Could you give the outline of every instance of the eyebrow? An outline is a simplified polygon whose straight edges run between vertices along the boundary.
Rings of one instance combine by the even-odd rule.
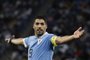
[[[44,22],[34,22],[37,23],[46,23]]]

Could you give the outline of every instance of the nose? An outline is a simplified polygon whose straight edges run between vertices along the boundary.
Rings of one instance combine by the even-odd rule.
[[[41,29],[41,25],[38,25],[38,29]]]
[[[42,27],[40,23],[38,26],[40,29]]]

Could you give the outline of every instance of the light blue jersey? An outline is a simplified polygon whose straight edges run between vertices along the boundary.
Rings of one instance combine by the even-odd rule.
[[[35,36],[31,36],[23,39],[24,43],[24,46],[27,47],[28,47],[28,60],[52,60],[53,54],[53,44],[51,43],[51,39],[53,35],[54,37],[54,34],[50,34],[46,32],[47,33],[43,34],[40,38],[38,38]]]

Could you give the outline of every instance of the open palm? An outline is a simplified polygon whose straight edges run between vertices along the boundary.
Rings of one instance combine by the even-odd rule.
[[[74,35],[73,33],[74,38],[79,38],[82,34],[83,36],[84,30],[82,30],[82,27],[79,27],[74,33]]]

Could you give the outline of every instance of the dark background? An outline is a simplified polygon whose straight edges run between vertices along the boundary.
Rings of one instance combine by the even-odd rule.
[[[27,60],[27,49],[26,49],[21,45],[14,45],[8,44],[3,40],[5,40],[4,38],[11,35],[15,35],[15,38],[24,37],[26,37],[33,34],[33,30],[32,27],[33,23],[32,22],[34,21],[34,17],[39,16],[43,16],[47,19],[48,25],[48,29],[46,30],[50,33],[52,33],[61,36],[74,34],[72,33],[81,26],[84,30],[85,28],[85,32],[84,36],[79,39],[74,40],[56,47],[54,55],[53,60],[90,60],[90,0],[0,0],[0,60]]]

